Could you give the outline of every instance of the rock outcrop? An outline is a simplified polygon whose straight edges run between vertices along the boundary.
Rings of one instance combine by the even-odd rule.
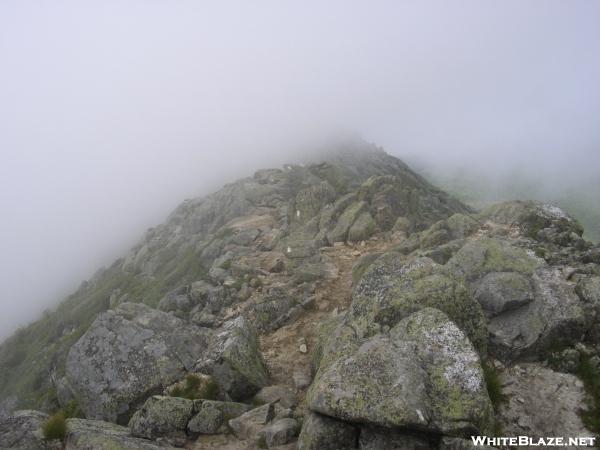
[[[71,349],[67,358],[66,375],[67,381],[87,418],[117,422],[126,424],[129,418],[148,396],[162,391],[164,387],[182,378],[186,371],[191,370],[199,357],[204,353],[208,345],[208,333],[203,329],[185,323],[173,316],[148,307],[142,304],[124,303],[115,310],[108,311],[100,315],[87,332]]]

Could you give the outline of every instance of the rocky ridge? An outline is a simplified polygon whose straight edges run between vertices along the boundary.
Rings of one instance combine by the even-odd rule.
[[[78,404],[82,418],[67,418],[64,444],[65,448],[171,448],[430,449],[471,448],[470,435],[523,434],[534,436],[592,436],[595,424],[578,407],[595,408],[579,377],[583,366],[600,376],[600,250],[583,239],[580,224],[557,208],[533,202],[506,202],[477,213],[429,184],[397,159],[365,144],[356,144],[315,164],[260,171],[207,197],[183,202],[162,225],[150,230],[128,255],[81,288],[90,295],[78,306],[92,312],[90,323],[80,324],[81,332],[64,330],[44,383],[51,387],[38,406],[49,411]],[[0,448],[45,448],[42,430],[47,413],[6,409],[0,420]],[[560,408],[547,400],[552,384],[560,383]],[[0,351],[9,353],[10,339]]]

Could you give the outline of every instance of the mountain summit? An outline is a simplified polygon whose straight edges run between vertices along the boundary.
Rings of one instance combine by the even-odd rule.
[[[186,200],[160,225],[149,230],[126,256],[100,271],[45,317],[19,331],[0,346],[0,447],[38,449],[64,445],[70,449],[109,448],[221,448],[380,449],[399,448],[469,449],[471,435],[552,436],[592,436],[598,425],[597,384],[590,380],[600,374],[600,249],[583,239],[580,224],[557,207],[533,202],[506,202],[477,212],[430,184],[401,161],[366,143],[353,142],[326,154],[316,163],[261,170],[203,198]],[[65,426],[57,435],[48,435],[53,423]]]

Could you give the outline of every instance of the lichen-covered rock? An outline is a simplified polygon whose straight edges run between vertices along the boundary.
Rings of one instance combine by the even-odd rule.
[[[480,279],[488,273],[497,272],[515,272],[526,276],[532,275],[535,270],[543,265],[543,261],[529,253],[525,250],[514,246],[504,240],[491,238],[470,239],[446,264],[450,271],[457,275],[465,277],[469,282]]]
[[[358,448],[358,439],[359,431],[357,427],[349,423],[334,419],[317,413],[309,412],[304,420],[298,442],[298,450],[327,450],[354,449]]]
[[[211,340],[205,357],[198,362],[197,367],[200,372],[207,373],[213,376],[219,385],[222,391],[227,392],[233,400],[243,400],[251,397],[262,387],[269,384],[269,375],[259,347],[259,341],[255,330],[247,319],[240,316],[225,323],[222,328],[215,333]]]
[[[521,229],[524,234],[534,239],[549,241],[558,245],[569,245],[580,244],[583,229],[579,223],[558,207],[533,201],[510,201],[490,206],[482,212],[481,216],[485,219],[491,220],[499,224],[516,225]]]
[[[134,414],[129,422],[129,427],[133,436],[151,439],[155,439],[164,436],[168,436],[176,432],[185,431],[188,423],[193,413],[193,402],[187,399],[167,396],[154,396],[149,398],[139,410]]]
[[[252,406],[240,403],[205,400],[195,400],[194,407],[196,413],[189,422],[187,429],[190,434],[217,434],[227,431],[227,422],[231,419],[235,418],[251,410]]]
[[[573,375],[555,372],[549,369],[536,364],[522,364],[510,368],[502,374],[503,392],[508,401],[500,404],[498,419],[505,435],[510,436],[526,435],[535,438],[551,436],[593,436],[593,433],[586,429],[579,414],[579,410],[585,406],[585,391],[582,382]]]
[[[65,450],[156,450],[175,449],[169,445],[133,437],[128,428],[107,422],[93,420],[77,419],[67,419],[67,432],[65,442]]]
[[[478,430],[489,430],[492,418],[492,408],[485,386],[478,356],[468,338],[441,311],[426,307],[401,321],[390,331],[389,336],[379,335],[367,339],[353,352],[342,353],[333,363],[321,366],[307,395],[308,406],[313,411],[348,421],[390,427],[421,429],[457,435]]]
[[[326,368],[321,367],[307,395],[307,402],[311,410],[326,415],[353,422],[378,424],[384,426],[425,426],[429,418],[425,380],[425,374],[412,354],[413,348],[405,342],[393,343],[386,337],[378,336],[370,339],[360,346],[355,353],[342,357]]]
[[[492,407],[487,392],[480,360],[471,343],[462,331],[440,311],[432,308],[426,308],[406,318],[390,331],[390,337],[395,343],[404,340],[412,341],[415,345],[416,356],[427,375],[427,392],[432,420],[429,426],[439,428],[444,434],[457,435],[479,431],[485,433],[491,430],[493,419]]]
[[[427,258],[421,257],[408,259],[398,253],[390,252],[381,256],[367,269],[354,290],[351,308],[351,313],[355,322],[365,329],[372,329],[378,325],[393,326],[409,315],[425,307],[431,307],[439,309],[448,315],[468,336],[479,351],[485,353],[487,337],[485,318],[480,305],[473,299],[465,285],[442,266]]]
[[[171,315],[140,304],[124,303],[115,310],[102,313],[69,352],[66,367],[66,375],[69,385],[79,402],[81,408],[87,418],[99,419],[126,424],[134,410],[151,394],[161,392],[164,387],[183,377],[185,372],[193,368],[195,362],[206,350],[209,331],[185,323]]]
[[[7,449],[39,450],[56,449],[61,448],[60,442],[45,441],[42,428],[49,416],[41,411],[25,410],[15,411],[10,416],[0,418],[0,449]]]

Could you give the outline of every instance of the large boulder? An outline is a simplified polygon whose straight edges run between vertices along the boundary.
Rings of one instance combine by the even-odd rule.
[[[392,327],[402,319],[425,307],[437,308],[447,314],[468,336],[479,351],[485,353],[487,334],[485,319],[480,305],[472,297],[460,277],[456,277],[444,267],[425,257],[415,257],[407,258],[398,253],[390,252],[381,256],[367,269],[354,290],[351,308],[352,315],[361,328],[377,332],[378,325]]]
[[[343,351],[333,363],[321,366],[307,395],[308,406],[313,411],[350,422],[422,430],[456,435],[489,430],[492,419],[492,409],[483,378],[479,357],[465,334],[440,311],[432,308],[425,308],[400,321],[387,335],[380,334],[364,340],[356,350],[350,347]]]
[[[138,438],[131,436],[128,428],[107,422],[93,420],[77,419],[67,419],[67,432],[65,442],[65,450],[163,450],[167,449],[172,450],[175,448],[169,445]]]
[[[573,285],[565,280],[559,270],[552,268],[543,268],[536,271],[530,278],[534,289],[534,299],[519,308],[507,310],[491,319],[488,326],[490,334],[489,348],[491,353],[498,358],[509,361],[522,356],[542,354],[557,345],[569,345],[580,341],[590,327],[593,317],[587,314],[585,307],[576,294]]]
[[[134,414],[129,422],[129,427],[133,436],[150,439],[177,434],[185,433],[188,422],[192,416],[194,408],[192,400],[182,398],[166,396],[154,396],[149,398],[139,410]]]
[[[302,428],[298,441],[298,450],[327,450],[352,449],[357,448],[357,442],[359,433],[359,429],[354,425],[322,415],[310,411],[304,420]]]
[[[538,354],[557,344],[569,344],[581,339],[591,324],[591,318],[575,291],[575,287],[558,267],[551,267],[531,252],[516,246],[505,240],[496,238],[481,238],[468,241],[444,266],[457,277],[464,277],[473,295],[481,305],[488,318],[489,342],[490,351],[495,357],[509,361],[518,357]]]
[[[464,277],[470,282],[476,281],[493,272],[514,272],[527,276],[531,276],[535,270],[543,265],[544,261],[536,257],[526,250],[514,246],[505,240],[485,237],[487,238],[471,239],[450,259],[446,265],[453,274]]]
[[[182,378],[186,371],[192,369],[194,364],[207,348],[208,330],[189,325],[169,314],[148,307],[142,304],[123,303],[116,310],[103,313],[93,322],[90,328],[69,351],[66,366],[66,379],[86,417],[92,419],[99,419],[126,424],[134,411],[151,394],[161,392],[164,387]]]
[[[481,305],[487,317],[493,317],[510,310],[518,308],[534,300],[534,291],[530,279],[516,272],[492,272],[483,277],[474,290],[474,297]]]
[[[201,372],[210,374],[214,377],[222,391],[226,392],[233,400],[242,400],[252,397],[260,388],[269,384],[269,375],[260,350],[258,338],[256,331],[249,321],[242,316],[240,316],[225,323],[221,329],[217,331],[210,341],[205,357],[197,362],[197,369]]]
[[[42,428],[48,418],[47,414],[39,411],[27,410],[21,410],[0,419],[0,449],[12,449],[43,450],[61,447],[59,442],[55,445],[51,442],[44,439]]]
[[[500,224],[518,226],[525,235],[536,240],[545,241],[562,246],[580,246],[584,243],[581,237],[583,229],[578,222],[561,209],[555,206],[533,201],[509,201],[488,207],[480,214],[484,218]]]

